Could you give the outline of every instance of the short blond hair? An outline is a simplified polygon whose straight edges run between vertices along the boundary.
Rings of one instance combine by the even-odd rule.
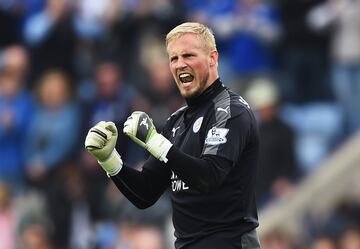
[[[190,33],[196,34],[203,40],[205,49],[209,51],[217,50],[215,38],[213,32],[210,28],[203,24],[195,22],[186,22],[179,25],[174,28],[167,34],[166,39],[166,45],[167,47],[170,42],[179,38],[185,34]]]

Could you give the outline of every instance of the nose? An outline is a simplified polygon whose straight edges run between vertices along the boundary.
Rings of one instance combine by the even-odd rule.
[[[176,69],[185,69],[183,68],[187,67],[187,65],[184,60],[185,59],[179,58],[178,59],[175,66]]]

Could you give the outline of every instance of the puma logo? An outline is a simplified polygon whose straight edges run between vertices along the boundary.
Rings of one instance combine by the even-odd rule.
[[[175,134],[178,128],[179,130],[180,126],[179,126],[175,128],[172,128],[173,137],[175,137]]]
[[[143,126],[142,125],[146,126],[147,131],[149,128],[147,121],[147,118],[143,118],[139,126]]]
[[[225,109],[220,107],[217,108],[217,111],[222,111],[228,114],[229,112],[229,107],[228,105]]]

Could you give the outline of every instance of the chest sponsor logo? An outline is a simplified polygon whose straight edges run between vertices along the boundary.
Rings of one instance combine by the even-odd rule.
[[[207,136],[205,140],[205,144],[212,145],[214,145],[223,144],[227,142],[227,140],[226,136],[229,130],[230,129],[225,128],[221,128],[213,127],[213,128],[209,130]]]
[[[193,132],[196,133],[200,130],[203,120],[203,117],[198,118],[194,123],[193,126]]]

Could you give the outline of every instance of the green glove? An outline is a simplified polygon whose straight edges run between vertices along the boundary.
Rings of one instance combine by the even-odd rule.
[[[135,142],[142,147],[148,150],[150,154],[151,154],[156,158],[166,163],[168,160],[166,156],[172,145],[170,141],[169,141],[162,135],[157,132],[151,118],[144,112],[136,111],[131,114],[131,115],[124,124],[123,132],[128,136]]]
[[[120,156],[115,149],[118,134],[116,126],[113,122],[109,122],[101,121],[89,130],[85,140],[85,148],[96,158],[103,169],[111,176],[116,175],[121,169],[123,164]]]

